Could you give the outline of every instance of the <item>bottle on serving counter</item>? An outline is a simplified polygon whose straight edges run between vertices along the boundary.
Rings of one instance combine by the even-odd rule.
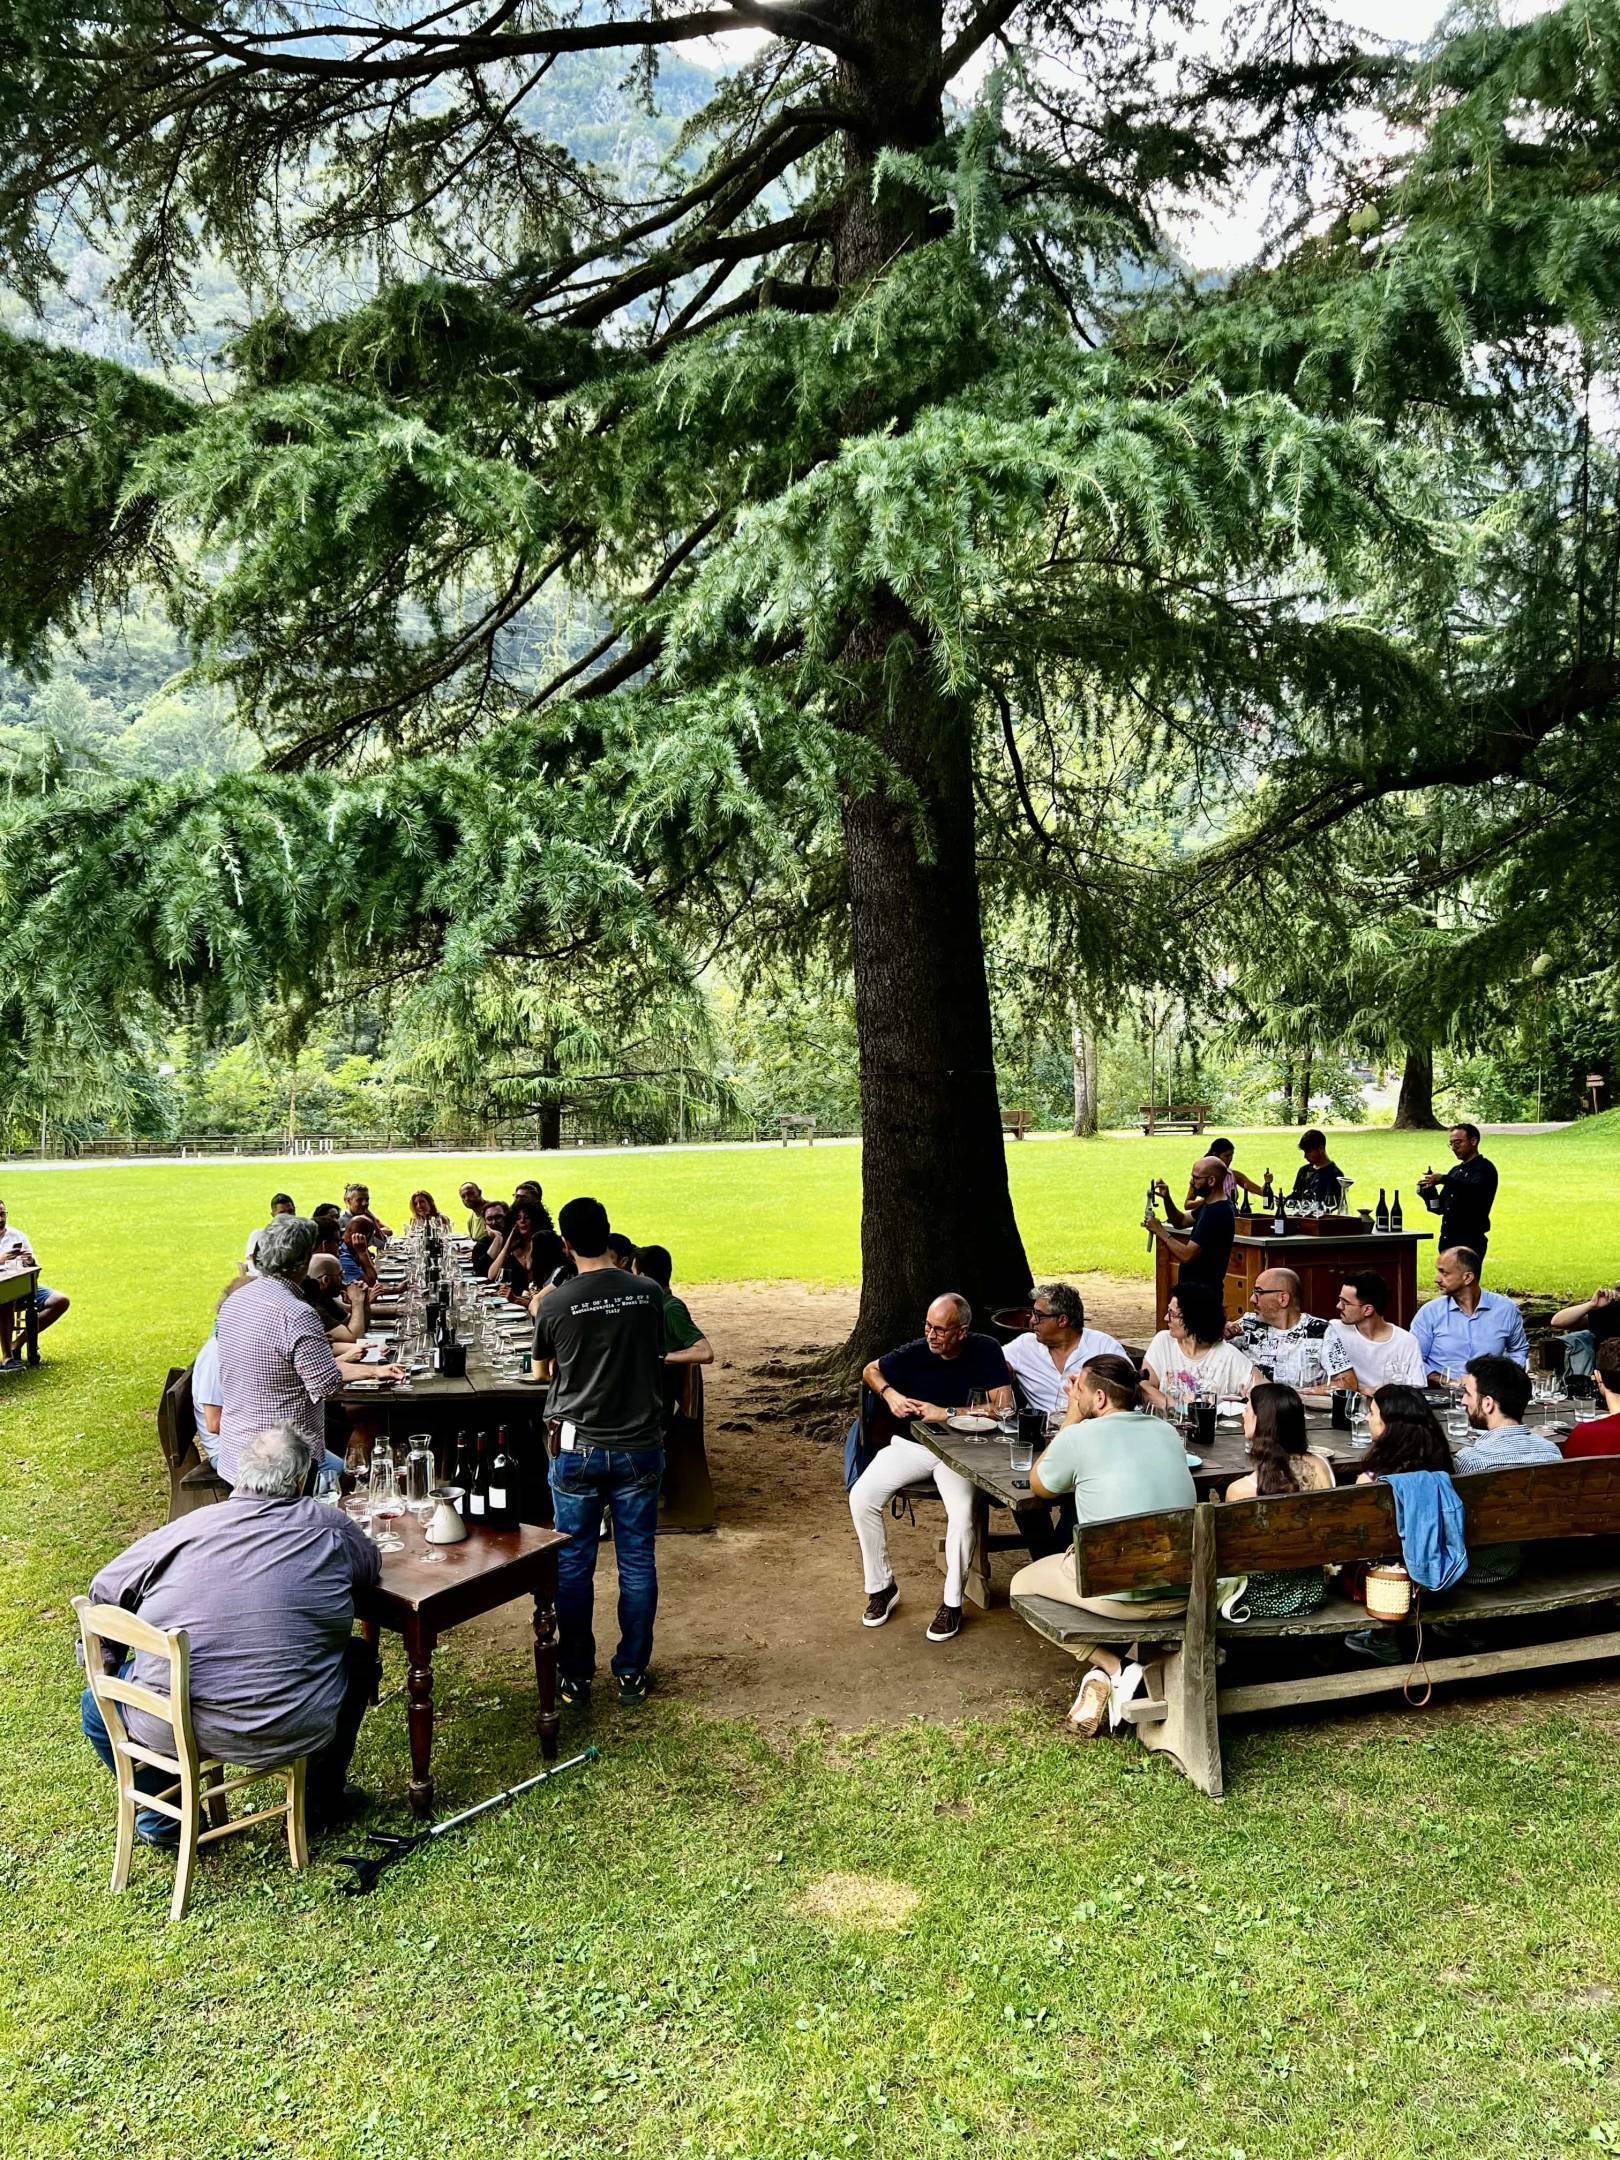
[[[1375,1213],[1375,1233],[1387,1233],[1391,1228],[1390,1217],[1385,1188],[1380,1188],[1378,1201]]]
[[[1389,1218],[1389,1229],[1393,1232],[1401,1232],[1404,1227],[1404,1220],[1401,1205],[1399,1189],[1396,1188]]]
[[[1280,1237],[1287,1235],[1286,1196],[1280,1183],[1276,1189],[1273,1204],[1273,1234]]]
[[[469,1490],[468,1521],[476,1526],[487,1526],[489,1495],[489,1459],[486,1449],[486,1434],[478,1433],[476,1441],[476,1457],[474,1473]]]
[[[476,1471],[476,1458],[469,1433],[463,1428],[457,1434],[448,1484],[455,1490],[457,1510],[465,1522],[471,1520],[471,1493]]]
[[[505,1427],[498,1429],[494,1451],[489,1467],[487,1493],[487,1527],[509,1529],[517,1524],[517,1485],[518,1465],[508,1446]]]

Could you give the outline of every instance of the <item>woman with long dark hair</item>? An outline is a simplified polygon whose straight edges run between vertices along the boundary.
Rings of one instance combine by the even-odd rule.
[[[1405,1384],[1388,1383],[1373,1392],[1368,1417],[1373,1442],[1357,1482],[1373,1482],[1381,1478],[1414,1471],[1452,1471],[1454,1466],[1450,1443],[1421,1391]]]
[[[1141,1380],[1142,1393],[1153,1409],[1164,1409],[1170,1391],[1206,1392],[1221,1396],[1246,1396],[1258,1373],[1249,1352],[1224,1339],[1225,1315],[1221,1294],[1214,1286],[1194,1281],[1181,1281],[1167,1299],[1165,1328],[1153,1337],[1144,1356]]]
[[[1247,1449],[1255,1468],[1228,1486],[1224,1498],[1231,1502],[1333,1489],[1335,1479],[1331,1462],[1308,1446],[1304,1404],[1294,1387],[1263,1382],[1254,1386],[1246,1403],[1243,1418]],[[1250,1617],[1283,1617],[1311,1612],[1324,1601],[1325,1577],[1322,1567],[1251,1573],[1241,1602]]]

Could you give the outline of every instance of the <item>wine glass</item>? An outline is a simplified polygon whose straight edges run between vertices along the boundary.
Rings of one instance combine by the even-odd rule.
[[[989,1406],[987,1392],[981,1388],[975,1388],[970,1390],[966,1406],[966,1414],[969,1419],[989,1420]]]
[[[373,1451],[370,1490],[370,1528],[372,1539],[382,1553],[403,1550],[404,1541],[393,1526],[405,1512],[405,1503],[399,1492],[396,1468],[391,1451],[385,1443],[379,1442]]]
[[[351,1435],[344,1462],[344,1470],[353,1480],[351,1489],[343,1503],[347,1512],[364,1528],[370,1521],[370,1458],[364,1440],[356,1433]]]

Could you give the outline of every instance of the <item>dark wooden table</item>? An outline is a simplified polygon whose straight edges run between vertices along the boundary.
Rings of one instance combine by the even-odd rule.
[[[36,1367],[40,1364],[37,1317],[34,1300],[40,1278],[40,1270],[36,1267],[16,1270],[0,1276],[0,1304],[22,1303],[22,1356],[27,1366]],[[16,1339],[14,1335],[13,1340],[15,1354]]]
[[[528,1595],[534,1600],[534,1662],[538,1694],[537,1726],[543,1760],[555,1761],[558,1751],[556,1616],[557,1552],[568,1541],[563,1533],[526,1524],[509,1531],[474,1530],[464,1542],[449,1546],[428,1546],[420,1525],[407,1514],[397,1524],[405,1549],[382,1555],[381,1584],[357,1602],[357,1616],[370,1627],[400,1632],[408,1661],[408,1717],[411,1766],[409,1804],[418,1816],[430,1813],[433,1801],[431,1758],[433,1729],[432,1656],[441,1633]]]

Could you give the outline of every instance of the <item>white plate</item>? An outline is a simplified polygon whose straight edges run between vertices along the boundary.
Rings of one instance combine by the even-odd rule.
[[[1222,1419],[1241,1419],[1246,1405],[1240,1398],[1226,1398],[1219,1401],[1217,1407],[1218,1417]]]
[[[981,1436],[993,1433],[999,1428],[993,1418],[964,1415],[951,1415],[947,1422],[952,1429],[963,1434]]]

